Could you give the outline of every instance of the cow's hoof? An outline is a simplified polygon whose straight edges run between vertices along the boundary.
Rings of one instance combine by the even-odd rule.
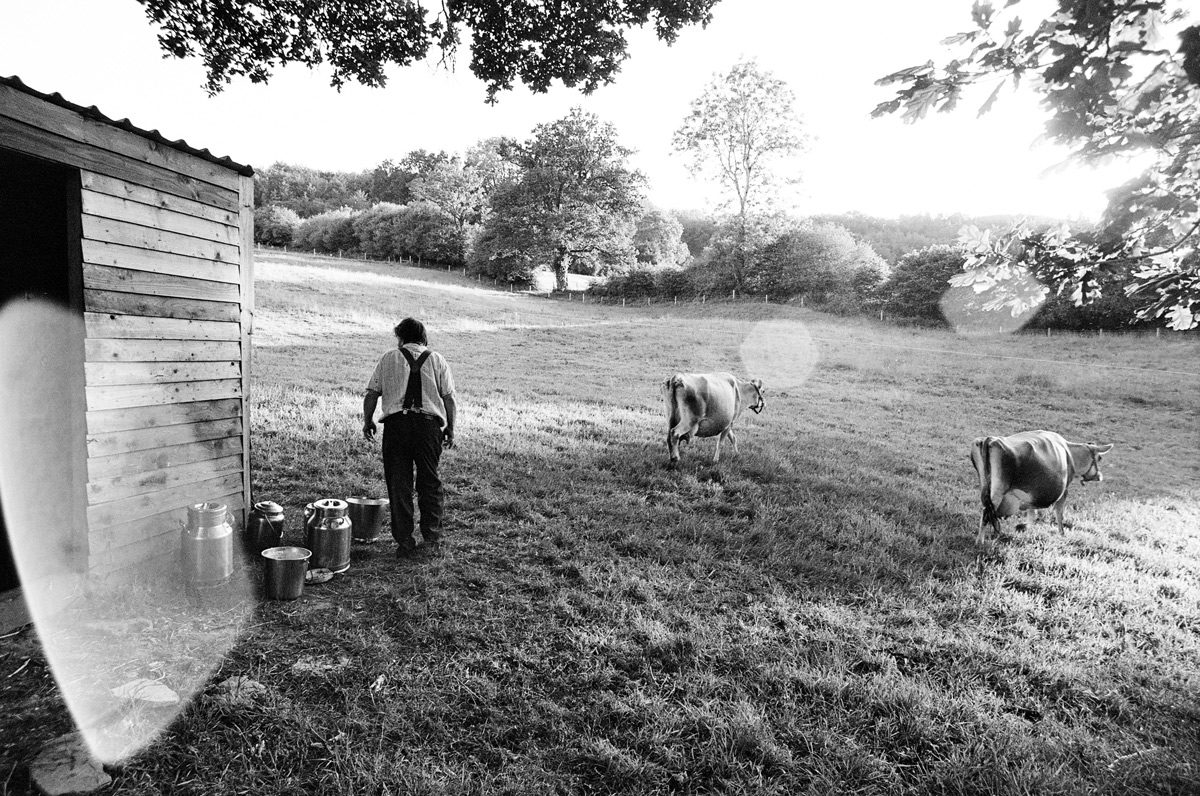
[[[1023,531],[1028,527],[1026,523],[1022,522],[1015,525],[1015,530],[1019,531]]]
[[[679,460],[670,460],[664,465],[666,469],[673,470],[678,469],[679,465]]]

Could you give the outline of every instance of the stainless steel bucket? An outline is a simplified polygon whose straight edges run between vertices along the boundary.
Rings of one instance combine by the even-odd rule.
[[[346,498],[349,509],[349,516],[352,522],[353,536],[354,541],[370,543],[376,541],[382,529],[382,522],[389,506],[388,498],[376,499],[364,497],[353,496]]]
[[[267,598],[277,600],[294,600],[301,596],[311,551],[302,547],[285,546],[265,549],[261,554],[265,561],[264,584]]]

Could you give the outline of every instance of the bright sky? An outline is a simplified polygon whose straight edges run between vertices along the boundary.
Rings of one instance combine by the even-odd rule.
[[[560,118],[577,103],[615,125],[625,145],[635,150],[634,165],[648,176],[650,198],[663,207],[709,209],[721,198],[717,186],[692,178],[669,142],[691,103],[713,76],[748,56],[791,86],[813,144],[808,154],[790,164],[803,180],[794,195],[781,201],[800,213],[857,211],[883,216],[923,213],[1009,213],[1093,219],[1104,206],[1104,192],[1133,173],[1126,163],[1101,172],[1073,167],[1046,173],[1066,152],[1038,142],[1044,116],[1032,95],[1005,93],[993,112],[977,120],[974,111],[985,97],[963,103],[958,111],[906,126],[896,118],[870,119],[870,110],[890,93],[873,82],[889,72],[927,60],[946,61],[940,39],[970,27],[970,0],[859,0],[853,3],[798,2],[794,0],[722,0],[708,29],[687,29],[671,48],[641,30],[631,36],[631,56],[614,84],[587,96],[560,87],[543,96],[518,88],[488,107],[482,84],[470,75],[465,57],[454,73],[430,63],[392,71],[386,90],[349,86],[339,93],[328,86],[328,72],[295,67],[279,71],[266,86],[239,80],[215,98],[205,95],[200,61],[164,60],[142,6],[134,0],[8,0],[0,5],[0,75],[16,75],[36,90],[58,93],[78,104],[98,106],[102,112],[260,168],[280,161],[322,169],[358,171],[418,148],[461,152],[481,138],[501,134],[525,139],[536,124]]]

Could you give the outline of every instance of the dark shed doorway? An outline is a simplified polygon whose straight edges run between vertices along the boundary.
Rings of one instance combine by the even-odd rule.
[[[13,301],[43,299],[52,301],[82,315],[82,274],[79,236],[80,216],[80,180],[78,170],[26,156],[0,147],[0,308]],[[3,497],[0,493],[0,595],[19,587],[19,579],[13,559],[3,515]],[[63,363],[64,367],[81,367],[81,363]],[[20,389],[20,385],[3,385],[7,389]],[[63,462],[63,467],[73,467],[72,462]],[[83,395],[78,397],[82,412]]]

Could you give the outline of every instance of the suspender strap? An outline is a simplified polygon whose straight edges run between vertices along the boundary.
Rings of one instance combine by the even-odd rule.
[[[422,396],[422,385],[421,368],[430,355],[431,351],[427,349],[419,357],[415,357],[407,350],[401,347],[400,351],[409,365],[409,376],[406,390],[401,409],[407,410],[412,409],[421,409],[423,405]]]

